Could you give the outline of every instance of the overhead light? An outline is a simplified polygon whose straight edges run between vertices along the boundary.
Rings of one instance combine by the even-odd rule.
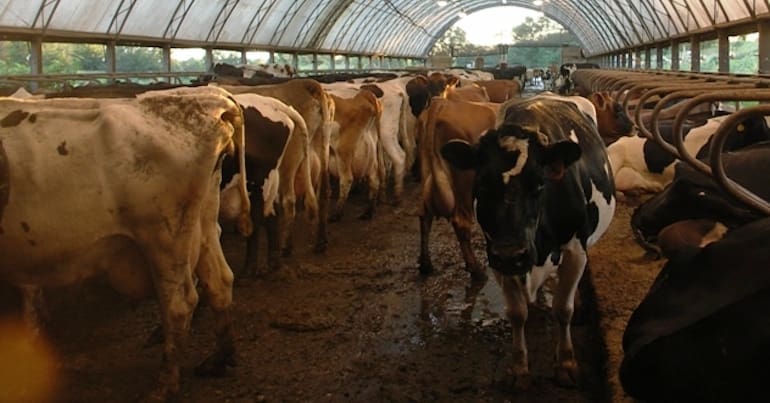
[[[462,19],[463,18],[467,17],[467,13],[463,12],[465,11],[460,11],[457,15],[458,17]]]
[[[435,3],[440,7],[443,7],[447,5],[449,3],[445,0],[439,0]]]
[[[541,6],[543,4],[543,0],[534,0],[533,3],[536,6]]]
[[[502,0],[502,4],[507,4],[507,0]]]

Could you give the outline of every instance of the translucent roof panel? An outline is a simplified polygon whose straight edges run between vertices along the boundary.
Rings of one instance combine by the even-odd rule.
[[[540,11],[574,33],[588,56],[641,46],[673,37],[686,37],[687,33],[707,31],[714,26],[724,27],[736,22],[758,21],[770,17],[768,0],[543,0],[539,6],[532,0],[449,0],[442,6],[435,0],[181,0],[0,0],[0,35],[30,35],[73,40],[146,42],[181,46],[239,48],[287,51],[299,49],[305,52],[425,57],[438,39],[459,19],[459,15],[502,5],[524,7]]]

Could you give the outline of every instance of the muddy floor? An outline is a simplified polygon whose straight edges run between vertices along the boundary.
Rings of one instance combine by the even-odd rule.
[[[620,342],[625,322],[649,285],[662,262],[651,260],[634,242],[628,230],[629,205],[620,202],[614,222],[605,238],[591,251],[589,275],[581,288],[581,303],[572,331],[580,368],[579,386],[570,389],[555,385],[552,372],[556,323],[545,308],[533,305],[526,329],[533,382],[527,390],[513,390],[508,370],[511,359],[511,328],[505,317],[500,290],[491,275],[487,283],[474,287],[462,266],[462,260],[450,224],[444,220],[434,223],[431,249],[436,273],[426,278],[418,274],[419,225],[417,215],[418,185],[410,180],[401,206],[381,205],[373,220],[363,222],[355,217],[365,208],[361,195],[354,195],[341,222],[330,224],[328,252],[319,256],[311,251],[307,227],[298,226],[295,253],[280,272],[264,272],[256,278],[239,281],[234,290],[234,314],[239,364],[223,378],[205,379],[193,377],[192,368],[210,352],[213,341],[211,312],[203,308],[194,319],[182,371],[181,402],[598,402],[625,400],[615,375],[622,353]],[[130,301],[95,283],[47,292],[50,316],[44,330],[56,355],[57,387],[54,402],[128,402],[137,400],[150,390],[160,369],[161,347],[144,345],[158,321],[157,306],[153,301]],[[232,233],[225,233],[222,239],[228,261],[234,267],[242,265],[244,242]],[[473,241],[479,257],[483,259],[482,235],[476,233]]]

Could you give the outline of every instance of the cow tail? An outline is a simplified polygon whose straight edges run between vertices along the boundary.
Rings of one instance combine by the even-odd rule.
[[[310,220],[314,220],[318,215],[318,199],[312,181],[310,158],[309,152],[310,146],[309,141],[310,137],[308,128],[304,119],[294,108],[290,107],[287,113],[294,122],[296,134],[300,136],[303,140],[304,144],[303,148],[306,152],[300,166],[302,181],[301,186],[303,187],[304,201],[304,208]]]
[[[232,138],[235,145],[238,161],[240,176],[238,188],[241,199],[241,211],[239,215],[237,227],[240,234],[245,237],[250,236],[253,230],[253,224],[251,220],[250,211],[251,205],[247,189],[247,184],[245,160],[245,136],[244,121],[242,113],[238,104],[232,97],[228,97],[237,112],[226,111],[222,116],[222,119],[230,123],[234,129]]]
[[[416,161],[416,140],[414,136],[410,131],[408,125],[408,117],[411,111],[406,95],[402,92],[401,97],[401,110],[399,113],[399,118],[398,139],[405,153],[405,172],[409,172]]]
[[[426,123],[424,140],[425,142],[425,152],[430,154],[421,164],[421,172],[424,178],[432,178],[432,180],[426,183],[432,184],[432,189],[423,189],[423,192],[428,192],[432,195],[431,200],[433,209],[446,210],[436,212],[439,214],[450,214],[454,209],[455,202],[448,165],[440,154],[439,149],[441,145],[436,143],[437,139],[436,127],[437,119],[445,105],[443,101],[438,99],[434,99],[428,112],[428,118]]]

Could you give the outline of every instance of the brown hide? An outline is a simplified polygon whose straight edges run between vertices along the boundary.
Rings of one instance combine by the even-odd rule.
[[[485,88],[473,84],[471,85],[467,85],[460,87],[448,86],[442,95],[448,99],[461,100],[473,102],[490,102],[490,99]]]
[[[501,103],[513,98],[518,98],[521,94],[521,86],[519,82],[515,80],[508,80],[496,79],[494,80],[484,80],[476,81],[475,84],[486,89],[490,101],[493,102]]]
[[[409,99],[409,103],[412,114],[418,118],[428,105],[431,97],[439,95],[439,93],[431,94],[429,87],[429,82],[427,77],[420,75],[418,75],[408,82],[405,87]]]
[[[422,194],[420,210],[421,236],[421,249],[419,261],[421,273],[426,274],[432,271],[432,266],[428,243],[431,222],[434,217],[442,217],[449,218],[455,230],[467,269],[475,277],[484,277],[484,270],[477,260],[470,244],[471,230],[474,220],[472,190],[474,171],[463,171],[452,168],[440,154],[441,147],[449,141],[457,139],[475,144],[483,133],[495,126],[498,104],[478,103],[451,99],[433,98],[429,107],[420,119],[423,134],[419,144]]]
[[[164,83],[158,83],[146,85],[130,83],[117,83],[110,85],[88,85],[74,88],[59,92],[45,94],[45,98],[70,98],[74,97],[83,98],[133,98],[142,93],[147,91],[168,89],[180,87],[179,85]]]
[[[251,192],[259,197],[252,197],[253,202],[262,202],[262,185],[270,170],[275,169],[286,145],[290,133],[289,128],[279,122],[275,122],[267,118],[257,109],[253,107],[247,107],[243,109],[246,144],[245,151],[248,183],[256,185],[251,187]],[[262,212],[260,203],[258,211]]]

